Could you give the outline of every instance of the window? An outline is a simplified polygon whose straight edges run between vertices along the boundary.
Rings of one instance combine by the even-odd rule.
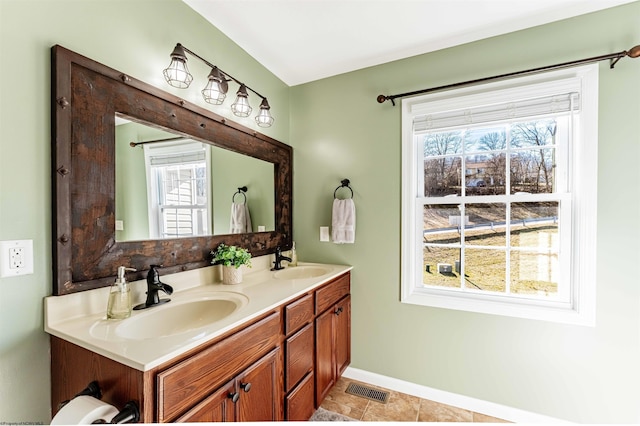
[[[595,319],[595,256],[597,164],[597,65],[593,65],[414,98],[403,102],[403,130],[402,301],[407,303],[593,326]]]
[[[144,145],[147,170],[148,188],[148,206],[150,234],[152,238],[169,238],[204,235],[211,235],[210,193],[209,150],[208,145],[197,142],[184,140],[177,142],[165,142],[154,144]]]

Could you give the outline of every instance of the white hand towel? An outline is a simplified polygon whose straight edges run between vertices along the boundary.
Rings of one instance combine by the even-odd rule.
[[[355,205],[352,199],[334,199],[332,213],[332,241],[337,244],[354,243],[355,241],[355,224],[356,220],[355,211]]]
[[[248,207],[245,203],[232,203],[231,207],[230,228],[230,233],[234,234],[241,233],[252,232],[252,227],[251,220]]]
[[[245,231],[243,232],[249,233],[253,232],[252,225],[248,204],[246,202],[244,203],[245,209]]]

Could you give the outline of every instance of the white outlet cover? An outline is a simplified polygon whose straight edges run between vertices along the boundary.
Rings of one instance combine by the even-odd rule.
[[[22,275],[33,274],[33,240],[13,240],[11,241],[0,241],[0,277],[9,277]],[[23,265],[19,268],[11,268],[10,255],[12,249],[16,249],[21,247]]]
[[[320,241],[323,242],[328,242],[330,241],[329,232],[329,227],[327,226],[321,226],[320,229]]]

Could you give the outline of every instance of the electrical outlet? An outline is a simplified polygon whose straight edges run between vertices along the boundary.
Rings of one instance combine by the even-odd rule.
[[[24,249],[21,247],[13,247],[9,249],[9,259],[10,257],[9,265],[10,269],[17,269],[24,268]]]
[[[0,241],[0,277],[7,277],[30,274],[33,273],[33,240],[14,240],[12,241]]]

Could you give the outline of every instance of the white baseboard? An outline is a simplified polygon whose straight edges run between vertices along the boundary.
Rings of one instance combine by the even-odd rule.
[[[370,384],[387,389],[411,395],[475,412],[516,423],[571,423],[571,422],[498,404],[424,386],[409,382],[351,367],[348,367],[343,374],[344,377]]]

